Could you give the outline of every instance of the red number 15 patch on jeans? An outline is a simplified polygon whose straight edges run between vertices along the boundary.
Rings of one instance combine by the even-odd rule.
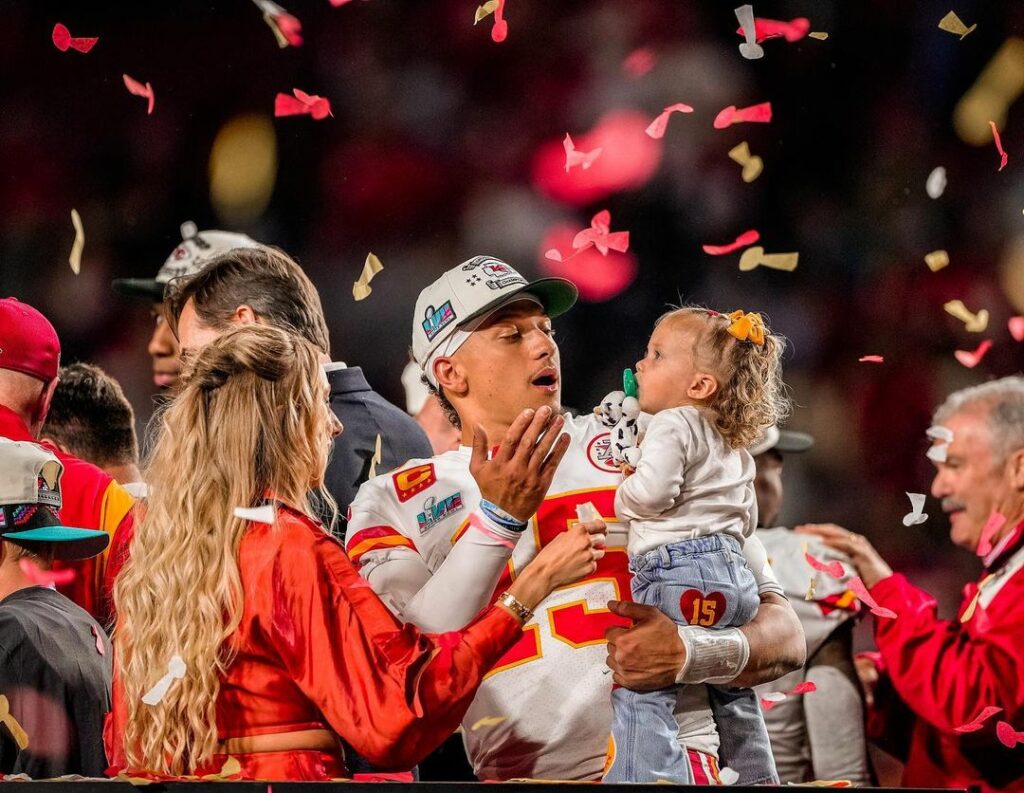
[[[709,627],[718,623],[725,614],[726,602],[725,596],[719,592],[713,592],[705,594],[696,589],[689,589],[683,593],[680,599],[680,607],[683,618],[690,624],[705,627]]]

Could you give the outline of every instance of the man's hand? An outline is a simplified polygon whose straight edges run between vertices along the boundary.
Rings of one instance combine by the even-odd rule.
[[[611,627],[604,633],[608,643],[607,664],[612,671],[614,682],[630,689],[641,691],[655,690],[673,685],[686,657],[684,646],[679,636],[676,624],[655,607],[624,601],[609,601],[608,608],[614,614],[634,620],[632,628]]]
[[[536,411],[529,409],[522,412],[508,429],[498,451],[492,459],[488,460],[488,439],[482,426],[475,425],[470,470],[479,487],[482,498],[491,502],[521,521],[528,521],[535,513],[546,495],[556,469],[570,444],[569,435],[560,434],[565,419],[560,415],[553,415],[551,408],[544,406]]]
[[[870,588],[882,580],[891,576],[893,571],[865,537],[834,524],[805,524],[795,527],[796,532],[818,536],[827,546],[844,553],[849,557],[865,585]]]

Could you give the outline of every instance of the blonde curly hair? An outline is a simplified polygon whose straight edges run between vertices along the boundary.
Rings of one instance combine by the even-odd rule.
[[[695,365],[712,373],[718,382],[718,388],[705,406],[713,413],[715,425],[731,448],[746,448],[758,440],[767,429],[784,421],[791,412],[791,402],[782,375],[781,357],[786,345],[785,337],[772,333],[765,323],[763,344],[739,339],[728,331],[733,322],[729,316],[700,306],[681,306],[661,316],[655,324],[682,319],[693,319],[699,321],[692,351]]]
[[[194,772],[218,750],[216,707],[222,677],[234,658],[230,640],[242,618],[243,594],[237,554],[249,522],[234,515],[234,508],[259,503],[268,493],[311,515],[307,492],[316,487],[327,505],[335,504],[321,485],[331,443],[331,420],[321,384],[320,351],[305,340],[274,327],[253,324],[229,331],[200,350],[185,371],[183,389],[163,414],[162,428],[145,477],[151,491],[130,545],[130,557],[113,586],[117,614],[115,663],[127,710],[123,743],[130,766],[173,776]],[[143,705],[142,696],[164,673],[172,655],[180,655],[188,669],[156,706]]]

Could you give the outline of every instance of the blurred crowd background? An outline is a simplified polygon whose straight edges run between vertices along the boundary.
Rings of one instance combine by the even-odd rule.
[[[281,49],[251,0],[183,0],[173,3],[7,2],[0,32],[0,293],[28,301],[51,317],[64,343],[64,361],[94,361],[120,379],[143,424],[151,412],[153,392],[145,347],[152,325],[149,306],[111,293],[113,277],[152,277],[178,241],[181,222],[245,232],[295,255],[322,292],[335,358],[363,367],[375,389],[399,404],[416,293],[445,269],[477,253],[495,254],[532,276],[555,271],[580,282],[586,300],[558,323],[566,405],[588,410],[638,358],[654,320],[672,302],[762,311],[791,342],[785,370],[797,406],[789,427],[812,432],[818,443],[808,455],[787,461],[785,523],[836,522],[868,535],[885,557],[943,599],[948,614],[960,595],[945,582],[972,579],[978,562],[952,547],[939,505],[929,499],[925,525],[903,528],[908,492],[928,492],[931,476],[924,433],[932,409],[951,389],[1020,371],[1024,356],[1005,328],[1008,317],[1024,312],[1024,108],[1013,103],[1024,87],[1024,3],[957,0],[953,10],[976,29],[963,39],[937,28],[951,1],[803,0],[753,3],[758,17],[805,18],[828,39],[769,40],[762,61],[741,59],[732,4],[681,0],[506,0],[507,41],[491,41],[492,17],[473,25],[476,0],[354,0],[336,8],[326,0],[283,0],[302,25],[303,45]],[[544,259],[603,208],[631,237],[626,254],[588,252],[560,266]],[[700,245],[727,243],[747,229],[758,229],[766,252],[800,252],[797,271],[738,271],[738,255],[708,257]],[[333,118],[273,118],[274,94],[297,88],[330,99]],[[720,108],[769,101],[772,123],[711,128]],[[992,313],[987,331],[973,335],[941,308],[951,298]],[[606,148],[590,172],[565,173],[561,140],[568,131],[579,149]],[[748,185],[727,152],[743,140],[764,160],[764,174]],[[370,250],[385,264],[368,299],[355,303],[351,288]],[[100,36],[92,53],[59,52],[49,39],[57,21],[77,36]],[[643,136],[643,129],[667,104],[692,104],[695,113],[674,115],[661,142]],[[68,267],[74,206],[83,218],[86,240],[80,275]],[[973,350],[984,337],[995,345],[976,369],[966,369],[953,358],[955,349]],[[155,111],[124,89],[122,72],[155,88]],[[947,170],[948,186],[939,199],[928,198],[924,182],[937,165]],[[987,120],[996,120],[1011,160],[1001,173]],[[948,250],[951,265],[933,274],[923,257],[936,248]],[[883,355],[884,364],[858,363],[862,355]]]

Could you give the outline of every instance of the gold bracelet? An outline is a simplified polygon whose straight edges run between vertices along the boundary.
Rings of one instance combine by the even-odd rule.
[[[528,608],[509,592],[505,591],[498,597],[497,602],[513,613],[525,625],[533,616],[533,611]]]

